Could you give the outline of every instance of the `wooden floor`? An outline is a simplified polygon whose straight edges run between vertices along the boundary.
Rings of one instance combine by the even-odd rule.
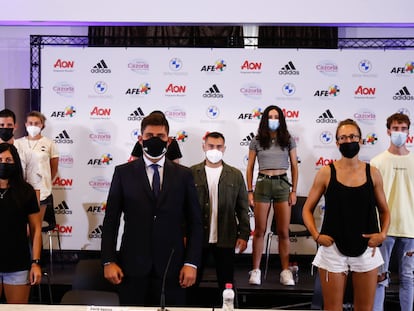
[[[291,259],[299,261],[299,280],[295,286],[284,286],[280,284],[279,279],[280,270],[277,257],[271,258],[268,273],[267,279],[262,278],[262,284],[259,286],[248,284],[248,273],[251,268],[250,264],[251,260],[251,255],[245,255],[238,258],[235,270],[235,286],[237,293],[237,308],[267,309],[299,309],[304,310],[319,309],[318,300],[319,296],[314,296],[315,280],[316,276],[311,274],[311,258],[307,257],[297,257]],[[90,258],[98,258],[99,254],[95,253],[66,253],[55,259],[53,266],[53,273],[50,272],[48,264],[45,264],[45,271],[49,271],[49,279],[45,276],[40,287],[41,291],[41,295],[39,295],[38,287],[34,287],[32,291],[31,302],[36,303],[41,299],[43,303],[50,304],[49,292],[49,280],[52,295],[52,304],[59,304],[61,298],[66,291],[70,290],[77,261]],[[221,294],[218,292],[215,280],[215,273],[214,269],[207,269],[204,278],[199,289],[193,290],[189,299],[189,305],[204,307],[219,307]],[[398,298],[398,282],[394,281],[393,285],[388,289],[387,293],[385,310],[399,311]],[[264,256],[262,264],[264,265]]]

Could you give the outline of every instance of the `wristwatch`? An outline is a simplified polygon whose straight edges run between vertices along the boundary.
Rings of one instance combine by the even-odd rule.
[[[41,265],[40,264],[40,259],[32,259],[31,262],[33,264]]]

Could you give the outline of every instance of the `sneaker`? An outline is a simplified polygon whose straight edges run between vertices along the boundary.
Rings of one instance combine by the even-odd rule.
[[[253,270],[249,272],[250,277],[249,280],[249,284],[254,285],[260,285],[261,283],[261,273],[260,269],[253,269]]]
[[[291,286],[295,285],[295,281],[294,283],[292,272],[288,269],[284,269],[280,274],[280,282],[282,285]]]

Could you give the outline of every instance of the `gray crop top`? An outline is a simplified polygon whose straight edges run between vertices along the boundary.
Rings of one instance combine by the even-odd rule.
[[[255,150],[259,166],[259,171],[263,170],[272,169],[289,169],[289,151],[296,148],[296,144],[292,137],[290,139],[289,146],[282,150],[280,146],[276,143],[271,145],[269,149],[263,149],[260,144],[256,137],[250,142],[249,149],[251,150]]]

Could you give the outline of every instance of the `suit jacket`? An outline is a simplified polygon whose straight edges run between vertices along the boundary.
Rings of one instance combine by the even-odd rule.
[[[223,162],[223,168],[219,179],[218,190],[218,218],[217,222],[218,230],[218,237],[217,246],[225,248],[234,248],[238,238],[248,241],[250,234],[250,219],[248,214],[249,210],[247,189],[241,172],[237,169]],[[204,240],[204,246],[207,246],[209,242],[209,237],[211,217],[211,210],[208,185],[205,169],[205,161],[191,167],[198,195],[200,205],[202,209],[203,218]]]
[[[168,273],[168,277],[176,277],[185,262],[199,266],[201,257],[202,245],[202,231],[201,214],[196,191],[191,171],[187,168],[166,159],[163,171],[163,180],[161,190],[158,199],[154,198],[147,175],[144,161],[141,159],[116,166],[109,192],[104,220],[101,247],[101,256],[102,262],[117,262],[123,270],[125,275],[136,276],[146,276],[150,274],[157,277],[162,277],[169,257],[174,248],[174,252]],[[124,220],[124,230],[118,257],[116,250],[118,232],[122,213]],[[187,237],[186,247],[184,243],[184,237]]]

